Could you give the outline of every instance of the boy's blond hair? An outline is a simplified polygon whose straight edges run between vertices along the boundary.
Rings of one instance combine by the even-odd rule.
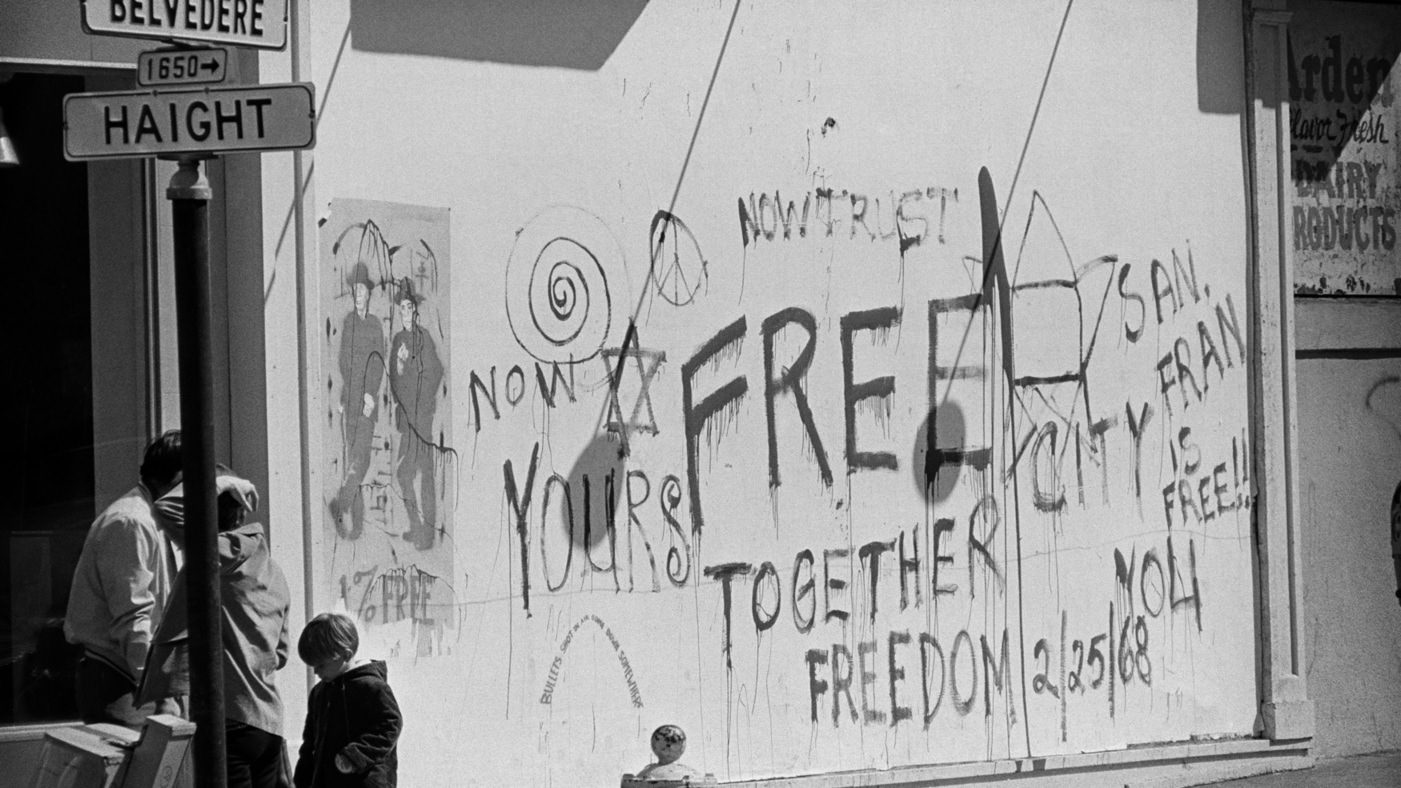
[[[348,616],[338,613],[322,613],[307,622],[300,636],[298,644],[298,655],[308,665],[315,666],[337,658],[350,659],[358,650],[359,640],[354,621]]]

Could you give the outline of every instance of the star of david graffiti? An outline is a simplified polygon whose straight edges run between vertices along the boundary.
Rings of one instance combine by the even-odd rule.
[[[630,452],[630,438],[635,434],[655,435],[659,432],[650,395],[650,387],[666,357],[664,352],[641,348],[635,323],[630,322],[621,347],[602,349],[601,354],[608,375],[609,385],[604,428],[620,440],[619,457],[626,457]],[[625,418],[620,392],[629,361],[634,361],[638,379],[636,395],[630,414]]]

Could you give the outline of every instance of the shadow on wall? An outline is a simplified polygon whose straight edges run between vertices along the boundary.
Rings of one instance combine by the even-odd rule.
[[[1241,114],[1245,102],[1242,13],[1241,4],[1232,0],[1200,0],[1197,5],[1197,21],[1196,52],[1198,107],[1201,112],[1220,114]]]
[[[521,65],[597,70],[606,62],[646,6],[646,0],[535,0],[526,4],[509,0],[416,0],[408,3],[397,0],[351,0],[351,44],[356,50],[433,56]]]
[[[628,469],[619,454],[618,441],[606,435],[598,435],[584,448],[570,472],[566,487],[562,488],[566,500],[561,507],[559,524],[575,546],[587,551],[598,546],[609,533],[609,524],[615,523],[619,507],[628,512]]]

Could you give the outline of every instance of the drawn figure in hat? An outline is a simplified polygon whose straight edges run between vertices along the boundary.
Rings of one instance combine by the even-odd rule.
[[[414,289],[412,280],[405,278],[399,281],[395,298],[399,329],[393,336],[390,351],[390,387],[397,405],[395,424],[399,437],[396,472],[409,522],[409,530],[402,535],[420,549],[428,549],[433,545],[436,532],[437,496],[434,461],[437,448],[434,443],[434,422],[438,395],[445,371],[429,332],[418,324],[419,307],[423,299]]]
[[[363,531],[365,506],[361,486],[370,464],[379,392],[383,378],[385,341],[382,323],[369,309],[373,285],[367,265],[362,261],[356,263],[345,281],[352,289],[354,308],[345,316],[340,336],[339,367],[343,383],[341,395],[342,425],[346,454],[344,479],[330,507],[338,532],[349,539],[357,539]],[[348,530],[342,520],[348,514],[350,521]]]

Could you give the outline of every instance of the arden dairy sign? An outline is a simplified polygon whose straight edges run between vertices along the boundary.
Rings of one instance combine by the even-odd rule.
[[[136,91],[72,94],[65,98],[64,152],[69,160],[299,149],[310,148],[314,142],[314,89],[309,82],[190,90]]]
[[[1295,294],[1373,297],[1401,295],[1401,254],[1398,250],[1401,220],[1401,104],[1394,100],[1401,88],[1395,32],[1401,22],[1401,8],[1386,5],[1338,15],[1326,3],[1303,4],[1291,23],[1291,43],[1287,54],[1289,98],[1292,197],[1291,220]]]
[[[287,0],[82,0],[84,30],[93,33],[149,38],[200,41],[281,50],[286,44]]]

